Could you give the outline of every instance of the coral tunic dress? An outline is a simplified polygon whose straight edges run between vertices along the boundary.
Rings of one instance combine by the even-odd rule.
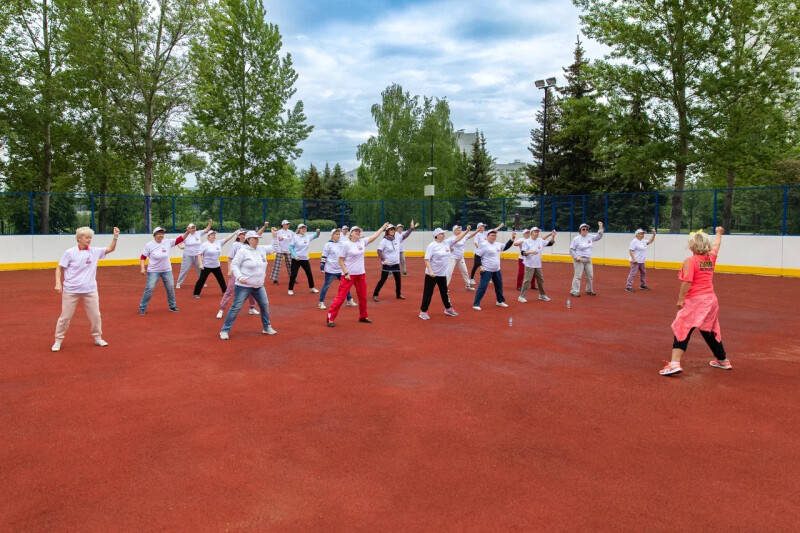
[[[721,332],[718,319],[719,309],[718,301],[715,294],[712,281],[717,255],[712,253],[707,255],[694,255],[685,260],[678,277],[680,281],[690,282],[691,286],[685,298],[684,307],[678,311],[672,326],[673,333],[679,341],[685,340],[692,328],[697,328],[703,331],[712,331],[718,341],[721,341]]]

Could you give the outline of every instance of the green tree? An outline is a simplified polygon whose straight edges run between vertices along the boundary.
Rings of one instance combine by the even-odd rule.
[[[322,183],[318,172],[315,166],[311,163],[309,170],[305,173],[303,181],[303,188],[302,195],[304,199],[311,200],[323,198]]]
[[[495,185],[494,160],[487,151],[485,138],[483,132],[478,132],[470,153],[467,171],[466,189],[467,197],[467,219],[476,223],[482,221],[490,225],[496,224],[502,217],[502,207],[498,210],[498,202],[490,201],[496,189]]]
[[[266,12],[260,0],[221,0],[209,5],[204,31],[192,41],[191,57],[194,76],[191,115],[184,129],[187,142],[208,157],[208,164],[199,180],[200,188],[209,194],[224,194],[230,196],[256,196],[281,197],[293,189],[294,173],[288,171],[290,163],[303,153],[298,144],[307,137],[313,127],[307,125],[302,101],[297,101],[291,109],[287,107],[294,94],[297,77],[290,55],[281,56],[281,36],[277,26],[266,22]]]
[[[536,122],[540,125],[531,130],[531,140],[528,149],[534,160],[534,164],[527,166],[526,171],[530,184],[531,191],[536,194],[553,194],[553,182],[555,178],[552,165],[550,163],[554,155],[553,147],[550,141],[558,128],[559,118],[559,109],[556,103],[557,99],[553,91],[546,89],[543,105],[547,105],[547,127],[546,134],[547,144],[545,158],[546,170],[545,168],[544,190],[542,190],[542,158],[544,146],[545,134],[544,126],[545,118],[544,110],[536,111]]]

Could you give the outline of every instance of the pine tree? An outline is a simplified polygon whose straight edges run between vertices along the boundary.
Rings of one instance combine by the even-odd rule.
[[[483,222],[491,226],[492,220],[497,221],[502,217],[502,213],[497,210],[496,202],[491,201],[494,184],[494,161],[487,151],[485,138],[483,132],[477,132],[476,138],[473,144],[468,164],[466,185],[467,199],[467,218],[469,223]]]

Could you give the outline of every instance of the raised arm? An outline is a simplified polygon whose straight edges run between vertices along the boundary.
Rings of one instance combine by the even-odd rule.
[[[402,235],[403,240],[405,240],[419,225],[419,223],[415,224],[413,219],[412,218],[409,225],[409,229],[405,231]]]
[[[265,221],[261,228],[258,231],[257,229],[257,233],[259,237],[261,236],[268,226],[268,221]]]
[[[720,226],[716,228],[716,236],[712,248],[711,253],[718,256],[719,249],[721,245],[722,236],[724,233],[724,228]]]
[[[599,221],[598,222],[598,231],[596,235],[592,238],[593,241],[597,241],[602,239],[604,234],[604,226],[603,222]]]
[[[385,222],[382,227],[369,237],[368,238],[368,244],[371,243],[379,237],[380,237],[381,233],[388,227],[389,223],[390,222]]]
[[[505,251],[509,249],[514,243],[516,238],[516,233],[512,232],[511,240],[510,238],[505,245],[503,251]]]
[[[119,228],[115,227],[113,229],[113,233],[112,240],[110,244],[105,250],[105,254],[111,253],[115,250],[119,236],[120,231]]]
[[[652,232],[652,233],[651,237],[647,243],[648,245],[653,243],[655,239],[657,232],[655,228]]]
[[[177,245],[183,242],[187,237],[189,233],[189,231],[188,226],[184,234],[178,237],[175,242],[175,245]]]
[[[494,227],[494,231],[498,231],[504,227],[506,223],[502,222],[495,228]]]
[[[471,226],[467,226],[466,231],[462,231],[460,235],[455,239],[454,244],[458,242],[466,237],[468,233],[471,228]]]
[[[208,223],[206,227],[202,232],[202,234],[206,234],[207,233],[211,230],[213,221],[212,220],[210,217],[208,220]]]

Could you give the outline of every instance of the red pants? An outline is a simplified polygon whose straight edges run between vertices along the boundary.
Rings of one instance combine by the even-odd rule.
[[[523,259],[519,258],[518,261],[518,272],[516,286],[518,289],[522,287],[525,271],[524,262],[523,264]],[[531,282],[531,289],[536,289],[536,278],[534,277]]]
[[[327,317],[330,322],[334,321],[352,286],[355,286],[357,296],[359,311],[359,319],[367,318],[367,295],[366,274],[357,275],[351,274],[349,280],[342,276],[340,280],[339,290],[328,311]]]

